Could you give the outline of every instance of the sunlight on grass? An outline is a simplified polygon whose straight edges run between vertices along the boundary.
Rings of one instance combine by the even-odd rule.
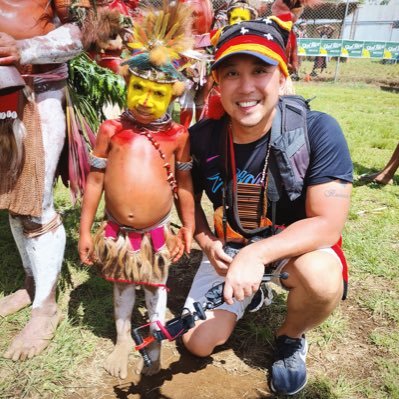
[[[399,398],[399,388],[398,381],[399,369],[399,365],[398,358],[394,359],[384,359],[382,358],[377,361],[380,367],[379,370],[381,374],[384,384],[383,388],[386,393],[386,398]]]
[[[364,292],[360,296],[360,301],[363,305],[369,309],[376,315],[380,317],[386,318],[399,323],[399,297],[398,293],[388,288],[384,290],[379,290]]]
[[[384,351],[391,352],[399,358],[399,331],[397,330],[390,331],[388,332],[381,328],[380,330],[377,329],[370,334],[370,340],[376,345],[380,347]]]
[[[337,341],[341,341],[345,336],[348,329],[348,321],[347,317],[341,308],[337,308],[330,317],[326,320],[318,327],[316,329],[311,331],[312,337],[312,342],[316,343],[323,350],[328,351],[331,343],[336,344]]]

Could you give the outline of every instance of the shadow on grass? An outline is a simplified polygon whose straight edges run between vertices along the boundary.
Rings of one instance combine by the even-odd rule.
[[[25,275],[19,253],[13,238],[9,224],[8,211],[0,211],[0,266],[0,291],[6,296],[14,292],[23,286]]]
[[[338,395],[333,392],[334,388],[331,383],[321,378],[319,379],[312,379],[303,390],[299,393],[295,395],[291,396],[276,396],[276,398],[282,398],[305,399],[338,399]]]
[[[72,325],[79,325],[92,331],[96,336],[106,338],[113,338],[115,334],[113,311],[112,292],[112,284],[97,276],[94,269],[88,268],[80,263],[78,252],[78,229],[80,221],[80,207],[66,209],[63,215],[63,220],[67,238],[63,268],[58,286],[61,292],[70,290],[67,314]],[[82,283],[76,280],[76,275],[80,274],[84,275],[84,271],[88,273],[88,278]]]

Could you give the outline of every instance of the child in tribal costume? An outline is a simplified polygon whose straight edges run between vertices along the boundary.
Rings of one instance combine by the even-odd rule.
[[[184,251],[190,252],[194,223],[194,204],[190,171],[192,164],[190,156],[188,130],[173,122],[166,112],[172,100],[183,93],[184,86],[181,81],[184,77],[173,67],[172,60],[178,58],[181,51],[191,48],[190,33],[179,23],[187,20],[190,15],[186,6],[180,4],[176,6],[164,6],[163,11],[150,10],[144,13],[143,23],[134,25],[134,41],[129,45],[136,51],[131,58],[123,62],[127,66],[130,73],[127,96],[127,109],[118,119],[105,121],[100,127],[92,157],[92,169],[89,175],[83,202],[80,231],[79,252],[82,262],[89,265],[96,262],[103,277],[114,282],[114,307],[117,336],[115,348],[105,362],[105,368],[112,376],[127,378],[128,356],[134,345],[131,335],[131,316],[135,301],[136,285],[141,285],[144,291],[150,322],[157,320],[163,321],[165,317],[167,294],[165,287],[170,262],[178,260]],[[93,242],[90,232],[103,191],[105,197],[107,220],[97,233]],[[160,343],[154,343],[148,349],[153,365],[149,368],[138,365],[138,371],[148,375],[156,374],[160,368]],[[169,217],[174,199],[183,225],[175,237],[169,229]]]
[[[242,21],[246,21],[254,19],[258,17],[258,12],[254,4],[251,4],[251,2],[246,0],[239,0],[235,1],[232,1],[229,5],[227,9],[227,17],[230,25],[241,22]]]

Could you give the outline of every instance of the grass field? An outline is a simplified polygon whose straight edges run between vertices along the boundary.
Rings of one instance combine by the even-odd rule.
[[[399,175],[395,175],[394,185],[383,186],[355,184],[350,215],[344,234],[344,246],[350,266],[350,286],[349,297],[324,324],[307,335],[311,345],[309,360],[310,380],[305,390],[294,397],[304,399],[399,399],[399,222]],[[58,291],[58,301],[64,316],[55,338],[46,352],[30,361],[17,363],[0,358],[0,398],[120,398],[147,397],[117,393],[104,396],[93,392],[106,384],[101,364],[112,346],[114,327],[112,315],[111,286],[80,265],[77,254],[79,207],[72,206],[66,189],[58,185],[56,191],[57,208],[63,212],[67,236],[67,249]],[[361,83],[333,83],[312,81],[296,83],[297,92],[307,98],[314,97],[312,108],[330,113],[339,121],[346,135],[354,164],[355,177],[364,173],[376,171],[384,166],[399,141],[399,95],[380,90],[378,86]],[[284,293],[276,292],[274,303],[263,311],[247,315],[240,322],[225,351],[232,350],[253,369],[264,369],[272,362],[270,345],[275,327],[284,316]],[[0,296],[7,295],[22,285],[23,275],[18,254],[9,230],[7,213],[0,211]],[[178,310],[199,257],[199,251],[194,251],[190,261],[191,269],[182,261],[171,271],[172,285],[179,288],[171,291],[171,311]],[[4,351],[14,335],[20,330],[29,318],[29,308],[1,320],[0,352]],[[143,308],[139,307],[134,316],[136,321],[143,318]],[[196,385],[196,373],[191,373],[192,384]],[[256,398],[271,397],[260,393]],[[195,399],[200,398],[195,392],[190,394]],[[170,396],[149,396],[175,399]],[[399,77],[397,65],[395,75]],[[229,396],[235,399],[243,396]],[[228,381],[225,385],[228,393]]]
[[[382,64],[380,60],[364,59],[355,59],[351,58],[344,62],[339,62],[335,59],[331,59],[327,64],[327,68],[321,72],[317,70],[318,77],[313,78],[313,81],[320,82],[320,81],[329,82],[335,81],[340,83],[359,84],[371,84],[375,85],[399,87],[399,64]],[[313,61],[309,60],[306,57],[302,62],[299,69],[299,75],[303,80],[307,75],[311,73],[313,66]]]

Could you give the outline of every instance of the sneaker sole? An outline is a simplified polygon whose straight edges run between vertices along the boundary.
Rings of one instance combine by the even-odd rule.
[[[299,392],[306,386],[307,382],[307,377],[303,385],[297,389],[295,391],[291,392],[282,393],[278,391],[274,388],[273,383],[274,382],[270,381],[270,387],[273,393],[279,394],[286,395],[290,396],[295,394]]]

